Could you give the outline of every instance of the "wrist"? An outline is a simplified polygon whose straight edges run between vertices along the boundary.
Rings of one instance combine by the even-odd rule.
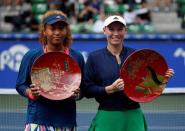
[[[165,85],[169,82],[162,82],[161,85]]]
[[[113,92],[112,87],[110,86],[106,86],[105,89],[107,93],[108,94],[114,93]]]
[[[27,92],[27,97],[32,100],[36,100],[37,98],[33,95],[31,90],[29,88]]]

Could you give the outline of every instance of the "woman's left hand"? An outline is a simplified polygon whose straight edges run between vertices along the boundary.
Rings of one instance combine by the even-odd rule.
[[[170,68],[166,71],[165,76],[165,78],[163,82],[161,83],[167,83],[172,76],[174,76],[175,73],[173,69],[171,68]]]

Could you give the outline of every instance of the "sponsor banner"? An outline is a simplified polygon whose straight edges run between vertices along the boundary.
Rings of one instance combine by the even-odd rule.
[[[184,41],[180,40],[168,40],[170,39],[164,40],[147,40],[143,39],[139,40],[128,40],[126,39],[124,43],[125,46],[127,46],[138,49],[147,48],[152,49],[158,52],[162,55],[163,55],[166,60],[169,67],[174,69],[175,70],[175,74],[173,78],[169,81],[167,89],[168,88],[185,88],[184,73],[185,75],[185,46]],[[0,40],[0,89],[15,89],[15,85],[17,74],[19,69],[20,63],[24,54],[29,50],[40,46],[40,45],[36,39],[30,40],[18,39],[20,40]],[[80,51],[83,55],[85,59],[86,60],[88,56],[88,53],[106,46],[106,40],[104,39],[88,39],[90,40],[84,39],[75,39],[72,45],[72,49],[73,48]]]

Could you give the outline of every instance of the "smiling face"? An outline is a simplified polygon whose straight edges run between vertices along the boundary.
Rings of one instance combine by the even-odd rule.
[[[60,21],[58,22],[57,22],[53,24],[50,25],[48,24],[45,25],[45,29],[44,34],[47,40],[47,44],[49,45],[58,46],[63,44],[65,39],[66,39],[67,33],[67,24],[64,23]]]
[[[61,11],[57,10],[49,10],[43,15],[42,20],[39,27],[39,42],[45,47],[47,45],[55,43],[60,41],[60,44],[68,48],[69,48],[72,42],[72,36],[69,23],[68,24],[68,19],[66,15]],[[55,37],[56,36],[60,38],[60,37],[64,38],[59,40],[53,39],[52,38],[52,34],[53,36],[56,29],[56,27],[59,31],[57,32],[63,32],[59,34],[61,35],[55,33]],[[59,28],[57,26],[58,24]]]
[[[123,42],[125,35],[127,31],[127,29],[122,23],[118,22],[114,22],[109,25],[105,27],[104,28],[104,32],[107,37],[108,44],[112,46],[118,46],[123,44]]]

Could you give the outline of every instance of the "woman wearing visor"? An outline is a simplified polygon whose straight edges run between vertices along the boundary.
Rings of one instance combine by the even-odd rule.
[[[84,61],[83,57],[79,52],[74,50],[70,48],[72,41],[72,35],[70,30],[68,21],[66,15],[62,12],[57,10],[53,10],[45,13],[42,21],[40,26],[39,35],[39,40],[42,46],[31,50],[25,54],[22,60],[17,80],[16,85],[16,89],[19,94],[27,98],[28,98],[27,114],[26,119],[25,131],[76,131],[76,104],[75,97],[79,96],[80,90],[78,89],[74,91],[73,95],[69,98],[63,100],[59,100],[55,101],[47,99],[39,95],[41,92],[39,87],[38,87],[33,83],[31,81],[30,74],[31,68],[34,62],[37,58],[45,53],[50,52],[62,52],[67,54],[74,58],[77,61],[82,71],[84,66]],[[82,87],[82,82],[81,85]]]

